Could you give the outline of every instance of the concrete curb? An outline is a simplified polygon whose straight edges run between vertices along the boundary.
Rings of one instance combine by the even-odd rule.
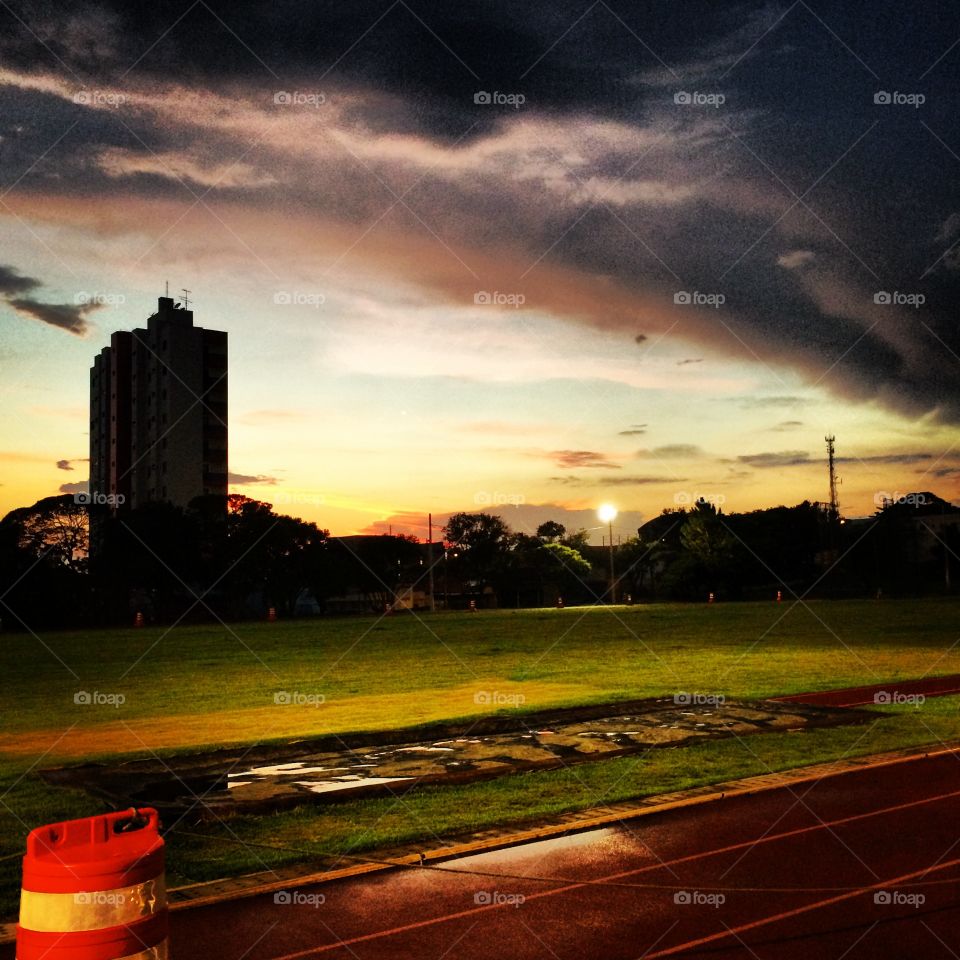
[[[928,745],[800,767],[778,773],[755,776],[583,811],[552,818],[536,825],[515,829],[493,828],[441,847],[427,849],[417,846],[407,846],[383,851],[376,861],[318,870],[299,864],[259,873],[172,888],[168,892],[171,911],[207,906],[284,890],[365,875],[421,863],[434,863],[612,825],[619,822],[742,796],[746,796],[865,770],[960,752],[960,739],[933,749]],[[0,925],[0,944],[15,941],[15,924]],[[339,863],[338,858],[330,858],[330,864]]]
[[[881,754],[821,763],[772,774],[761,775],[597,808],[564,815],[520,828],[492,828],[442,847],[428,848],[413,845],[372,853],[376,861],[318,870],[308,868],[302,864],[266,872],[172,888],[169,892],[171,910],[175,910],[208,905],[282,890],[368,874],[422,863],[433,863],[611,825],[618,822],[741,796],[745,796],[863,770],[960,752],[959,740],[945,743],[942,748],[931,749],[930,745],[893,751]],[[331,865],[342,861],[330,857]]]

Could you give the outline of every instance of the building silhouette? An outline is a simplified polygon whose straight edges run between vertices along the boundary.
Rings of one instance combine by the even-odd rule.
[[[113,332],[110,344],[95,358],[90,375],[90,490],[92,503],[106,503],[119,509],[139,507],[151,501],[164,501],[186,507],[194,497],[209,494],[226,496],[228,453],[227,370],[227,333],[193,326],[193,311],[166,296],[158,298],[158,311],[148,318],[146,329]]]

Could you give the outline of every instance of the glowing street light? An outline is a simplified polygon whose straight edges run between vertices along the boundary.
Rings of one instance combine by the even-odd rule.
[[[612,523],[616,518],[618,514],[617,508],[611,504],[602,504],[598,510],[598,517],[602,523],[608,523],[609,531],[609,552],[610,582],[609,595],[611,604],[616,603],[615,588],[615,583],[613,537]]]

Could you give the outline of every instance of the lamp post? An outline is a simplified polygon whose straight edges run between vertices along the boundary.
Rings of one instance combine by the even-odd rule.
[[[613,537],[612,524],[618,513],[617,508],[610,504],[602,504],[598,510],[598,517],[600,521],[608,524],[609,532],[609,555],[610,577],[610,586],[609,595],[611,604],[616,603],[614,559]]]

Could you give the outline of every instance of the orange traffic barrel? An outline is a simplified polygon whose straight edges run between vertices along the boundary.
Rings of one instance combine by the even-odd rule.
[[[166,960],[168,916],[164,869],[164,842],[159,835],[159,818],[155,809],[141,808],[43,826],[29,833],[24,861],[19,924],[17,928],[17,960]]]

